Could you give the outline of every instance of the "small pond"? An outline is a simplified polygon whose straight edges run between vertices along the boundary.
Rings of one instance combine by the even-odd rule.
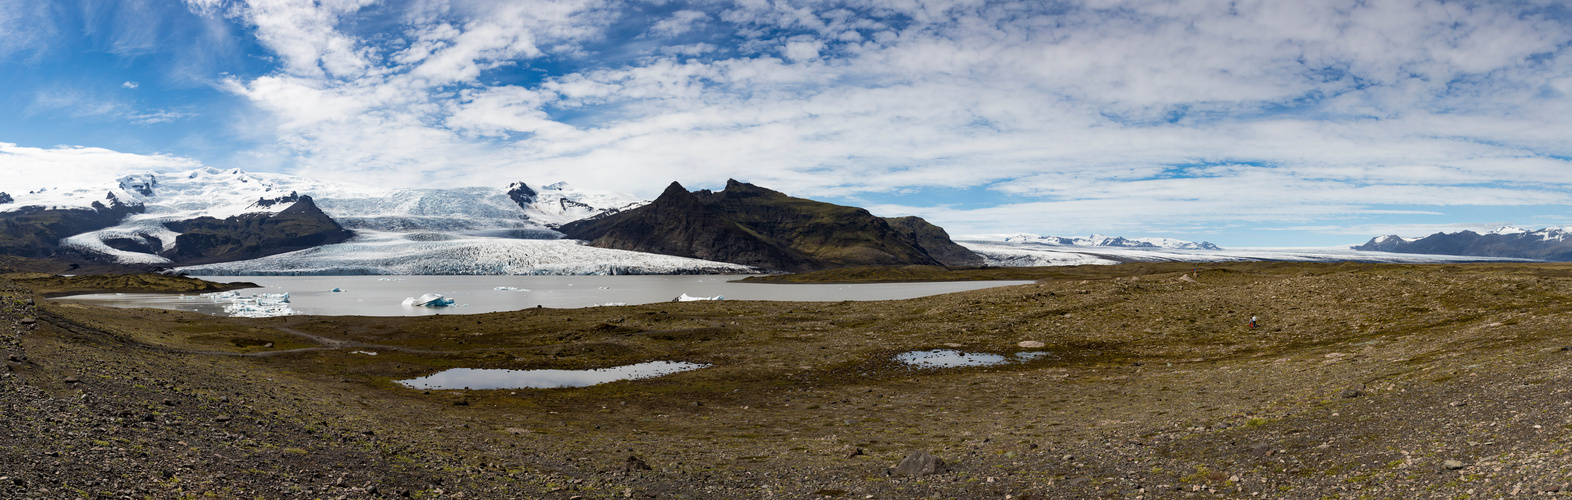
[[[1009,357],[1001,355],[988,353],[971,353],[946,349],[935,349],[926,351],[910,351],[896,355],[895,360],[916,368],[945,368],[1000,365],[1015,362],[1026,362],[1050,354],[1044,351],[1033,351],[1019,352]]]
[[[402,385],[416,389],[513,389],[582,387],[623,380],[650,378],[704,368],[710,365],[685,362],[660,361],[642,363],[608,368],[581,370],[522,370],[457,368],[445,370],[425,377],[398,381]]]

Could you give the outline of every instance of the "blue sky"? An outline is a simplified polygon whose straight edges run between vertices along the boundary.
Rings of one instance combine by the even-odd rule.
[[[569,183],[653,197],[673,179],[691,188],[718,188],[731,177],[805,197],[864,206],[881,215],[922,215],[955,233],[1109,234],[1207,240],[1229,247],[1353,244],[1379,234],[1418,235],[1512,224],[1533,228],[1572,225],[1572,13],[1553,0],[1446,2],[1376,0],[1300,2],[1219,0],[1011,2],[956,0],[746,1],[214,0],[0,0],[0,178],[7,187],[148,170],[204,166],[297,174],[329,181],[401,187]]]

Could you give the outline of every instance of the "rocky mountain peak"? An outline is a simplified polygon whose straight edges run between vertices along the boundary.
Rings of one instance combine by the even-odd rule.
[[[537,200],[538,193],[523,182],[514,182],[509,185],[506,192],[509,197],[522,208],[526,208]]]

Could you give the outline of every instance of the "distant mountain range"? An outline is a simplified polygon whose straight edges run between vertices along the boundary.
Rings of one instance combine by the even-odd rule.
[[[1448,233],[1439,232],[1422,238],[1406,238],[1396,235],[1379,236],[1362,245],[1353,247],[1354,250],[1443,255],[1530,259],[1550,261],[1572,261],[1572,233],[1563,228],[1546,228],[1532,231],[1512,226],[1506,226],[1482,234],[1471,231]]]
[[[1572,260],[1572,234],[1558,228],[1532,231],[1506,227],[1489,233],[1440,233],[1424,238],[1379,237],[1355,248],[1225,251],[1210,243],[1159,238],[1075,237],[1007,234],[956,243],[945,230],[917,217],[880,218],[861,208],[818,202],[731,179],[721,191],[690,191],[674,182],[654,202],[623,194],[552,184],[507,183],[495,186],[442,189],[385,189],[326,183],[296,176],[204,168],[191,171],[129,175],[114,179],[75,179],[71,185],[26,185],[31,178],[0,178],[0,254],[98,266],[108,264],[208,275],[309,274],[666,274],[798,271],[860,265],[1025,266],[1167,261],[1285,260],[1399,262],[1465,261],[1498,258]]]
[[[1158,237],[1136,238],[1113,237],[1094,234],[1088,237],[1072,237],[1046,236],[1021,233],[1002,237],[1002,242],[1009,244],[1027,244],[1084,247],[1108,247],[1158,249],[1201,250],[1221,250],[1221,248],[1211,243],[1203,241],[1198,243],[1189,241]]]
[[[552,227],[571,221],[640,206],[645,201],[623,194],[574,188],[561,182],[536,188],[519,181],[504,188],[384,189],[329,184],[294,176],[205,168],[182,172],[137,174],[104,181],[85,180],[76,184],[7,191],[0,204],[0,254],[188,270],[316,248],[332,248],[351,241],[421,240],[422,244],[377,247],[411,261],[431,262],[430,266],[402,269],[443,273],[494,273],[495,262],[458,266],[436,263],[447,256],[457,260],[483,246],[488,255],[506,255],[539,247],[512,243],[522,239],[557,240],[562,236]],[[569,262],[572,252],[545,252],[551,257],[535,260],[510,258],[512,271],[639,271],[643,257],[612,253],[603,267]],[[363,266],[343,270],[303,260],[281,272],[315,274],[380,272]],[[661,263],[658,272],[681,272],[685,269],[723,270],[709,264]],[[317,259],[334,252],[315,252]],[[421,256],[416,247],[433,253]],[[569,250],[578,244],[561,242]],[[10,178],[7,186],[23,181]]]
[[[587,241],[598,247],[688,257],[746,265],[771,270],[798,271],[860,265],[981,265],[982,257],[954,243],[942,229],[916,217],[888,219],[875,216],[863,209],[786,196],[782,193],[730,179],[722,191],[703,190],[692,193],[675,181],[652,203],[625,211],[569,223],[559,228],[567,237]]]
[[[873,264],[981,265],[984,259],[951,241],[944,230],[917,217],[879,218],[862,209],[807,200],[732,180],[724,190],[689,192],[676,183],[653,203],[618,193],[572,188],[565,183],[443,189],[381,189],[330,184],[293,176],[206,168],[182,172],[137,174],[106,181],[8,191],[0,205],[0,253],[26,257],[112,263],[203,274],[531,274],[724,273],[814,269]],[[17,178],[0,186],[16,186]]]

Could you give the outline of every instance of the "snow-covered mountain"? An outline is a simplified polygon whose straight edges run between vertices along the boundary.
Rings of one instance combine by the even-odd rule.
[[[119,263],[161,265],[173,263],[167,255],[179,234],[170,228],[172,224],[201,217],[220,219],[251,214],[276,214],[291,207],[303,196],[309,196],[322,211],[345,228],[354,231],[429,233],[435,238],[472,237],[556,239],[562,236],[551,228],[566,222],[624,210],[646,203],[634,196],[610,192],[577,189],[560,182],[535,189],[520,181],[507,186],[442,189],[385,189],[326,183],[290,175],[204,168],[184,172],[135,174],[107,181],[79,180],[74,184],[18,188],[22,179],[0,180],[0,188],[8,189],[13,202],[0,205],[0,214],[28,210],[94,210],[94,203],[112,202],[140,209],[115,225],[65,237],[60,242],[61,248]]]
[[[1007,244],[1022,244],[1085,247],[1111,247],[1165,249],[1211,250],[1220,250],[1217,246],[1208,242],[1197,242],[1158,237],[1128,238],[1094,234],[1087,237],[1072,237],[1046,236],[1023,233],[1004,235],[983,235],[970,238],[975,241],[1001,241]]]
[[[1381,252],[1357,250],[1346,246],[1315,248],[1242,248],[1222,250],[1170,249],[1153,247],[1081,246],[995,241],[958,241],[962,245],[985,258],[987,265],[1005,267],[1065,266],[1076,265],[1109,265],[1133,262],[1189,262],[1198,263],[1244,261],[1325,262],[1420,263],[1502,261],[1519,261],[1524,259]]]
[[[1421,238],[1407,238],[1396,235],[1377,236],[1366,243],[1352,248],[1368,251],[1487,257],[1502,257],[1554,261],[1572,261],[1572,228],[1544,228],[1537,230],[1529,230],[1513,226],[1505,226],[1483,233],[1468,231],[1449,233],[1440,232]]]

